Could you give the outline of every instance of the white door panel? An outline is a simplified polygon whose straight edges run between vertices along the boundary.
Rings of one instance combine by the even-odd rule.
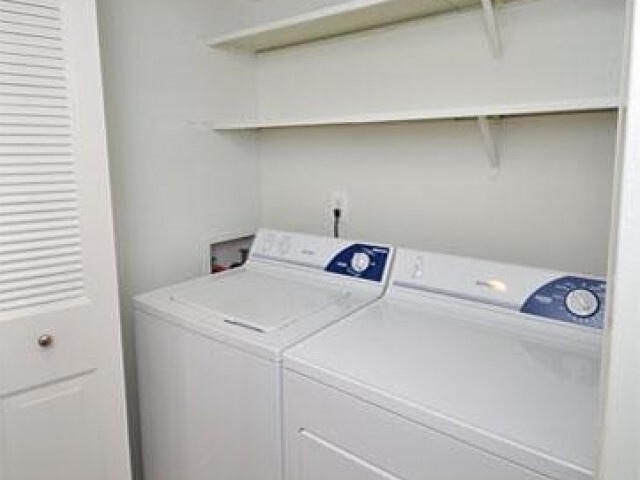
[[[97,363],[94,353],[98,347],[94,335],[95,329],[92,323],[91,305],[85,301],[81,301],[82,305],[75,306],[80,302],[69,303],[67,308],[62,308],[23,318],[19,321],[6,322],[0,330],[0,396],[27,389],[32,386],[39,385],[62,378],[96,369]],[[40,346],[38,340],[43,335],[50,335],[53,340],[50,346]],[[74,311],[74,315],[69,315],[70,308]]]
[[[96,412],[91,408],[94,403],[89,390],[92,386],[90,380],[91,374],[14,395],[3,399],[1,405],[4,451],[3,466],[5,474],[11,479],[48,480],[54,479],[81,480],[100,478],[97,443],[99,425],[96,418]]]
[[[94,0],[0,0],[0,401],[1,409],[0,480],[95,480],[125,480],[129,478],[128,459],[114,251],[96,21]]]

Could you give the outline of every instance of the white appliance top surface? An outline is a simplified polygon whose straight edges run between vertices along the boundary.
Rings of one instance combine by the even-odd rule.
[[[590,478],[597,399],[600,335],[592,329],[532,318],[519,313],[506,312],[494,307],[472,306],[460,301],[419,298],[413,299],[411,294],[399,294],[379,301],[321,332],[285,353],[284,366],[411,417],[415,420],[544,472],[564,475],[568,478]]]
[[[248,261],[245,266],[214,275],[209,275],[140,295],[135,298],[135,308],[153,317],[171,322],[194,332],[272,360],[279,361],[283,350],[380,297],[384,290],[393,252],[390,246],[280,231],[260,229],[256,234]]]
[[[135,297],[135,308],[155,318],[170,322],[199,334],[264,357],[269,360],[279,361],[283,350],[380,297],[385,287],[393,252],[390,246],[288,232],[260,229],[256,234],[248,261],[245,266],[214,275],[209,275],[140,295]]]
[[[377,299],[382,292],[369,286],[346,281],[320,281],[317,276],[307,275],[303,272],[282,272],[279,267],[255,264],[216,275],[202,277],[135,297],[135,308],[159,320],[170,322],[197,334],[208,337],[273,361],[279,361],[283,350],[358,309]]]
[[[241,270],[225,277],[223,281],[216,281],[215,275],[209,282],[203,282],[177,289],[172,296],[173,300],[202,310],[230,324],[241,326],[260,332],[267,333],[284,327],[304,317],[321,311],[344,297],[348,294],[337,286],[328,284],[322,285],[307,284],[270,273],[252,270]]]

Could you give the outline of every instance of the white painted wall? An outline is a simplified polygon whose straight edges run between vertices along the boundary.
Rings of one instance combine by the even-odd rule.
[[[448,107],[472,107],[490,105],[506,105],[616,96],[619,88],[624,25],[624,0],[537,0],[514,2],[506,5],[498,15],[504,46],[503,58],[494,58],[487,39],[481,10],[477,8],[417,21],[266,53],[259,56],[258,105],[259,120],[276,122],[285,120]]]
[[[253,3],[218,0],[98,0],[111,166],[119,262],[124,335],[134,453],[134,465],[138,467],[137,417],[131,300],[132,295],[200,274],[202,266],[199,240],[227,232],[251,230],[258,223],[257,158],[253,139],[248,136],[223,136],[189,125],[193,121],[209,120],[216,111],[232,113],[234,109],[251,110],[254,97],[243,93],[254,86],[248,58],[213,51],[205,47],[203,38],[229,28],[244,26],[253,20]]]
[[[287,18],[294,15],[306,13],[318,9],[333,6],[344,2],[344,0],[254,0],[256,8],[255,14],[254,25]]]
[[[615,142],[615,115],[611,113],[528,117],[504,120],[494,129],[503,166],[497,177],[493,178],[477,126],[473,121],[420,123],[407,125],[278,130],[261,133],[262,224],[272,227],[324,234],[331,233],[331,219],[328,201],[330,191],[348,192],[349,198],[349,217],[344,230],[345,235],[357,238],[374,239],[404,246],[567,270],[603,274],[606,269]]]
[[[428,249],[567,270],[605,274],[606,267],[615,145],[615,117],[613,113],[507,118],[496,128],[499,151],[505,165],[497,178],[492,179],[476,124],[472,121],[265,131],[260,132],[262,222],[265,226],[329,234],[331,222],[328,200],[330,191],[345,191],[349,196],[350,210],[345,235],[376,239],[414,248]],[[559,100],[617,96],[619,86],[624,30],[624,0],[538,0],[509,3],[499,14],[505,48],[503,59],[492,58],[479,10],[471,10],[259,55],[258,108],[260,120],[295,119],[441,107],[535,103]],[[287,0],[274,0],[281,13]]]

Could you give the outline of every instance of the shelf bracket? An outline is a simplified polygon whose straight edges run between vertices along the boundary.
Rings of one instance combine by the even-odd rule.
[[[488,117],[484,116],[479,116],[477,119],[479,128],[491,168],[496,172],[500,169],[500,160],[491,123]]]
[[[503,47],[500,33],[497,22],[496,13],[496,9],[494,4],[494,0],[481,0],[484,15],[484,19],[487,35],[495,58],[501,57],[503,53]]]

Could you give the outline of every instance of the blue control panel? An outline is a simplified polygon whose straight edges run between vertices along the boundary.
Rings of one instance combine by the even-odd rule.
[[[326,266],[325,271],[329,272],[363,279],[378,282],[382,281],[387,263],[389,258],[390,248],[364,244],[353,244],[339,252]]]
[[[604,322],[606,287],[605,281],[573,276],[566,276],[554,280],[546,284],[529,297],[521,308],[522,313],[537,315],[566,322],[602,329]]]

